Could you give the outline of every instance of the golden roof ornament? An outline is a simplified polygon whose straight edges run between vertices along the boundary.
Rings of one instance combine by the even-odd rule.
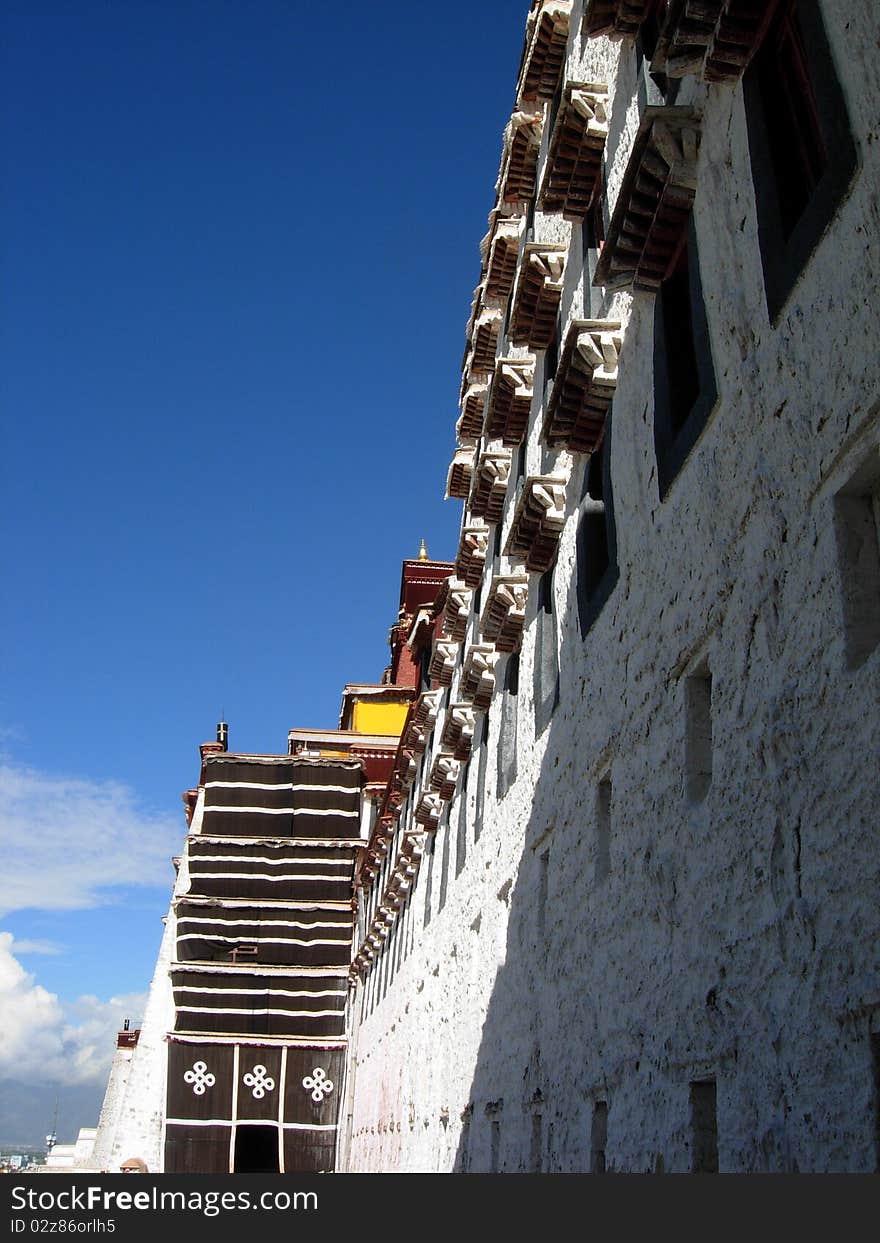
[[[426,547],[425,540],[422,538],[417,560],[422,561],[426,561],[429,559]]]

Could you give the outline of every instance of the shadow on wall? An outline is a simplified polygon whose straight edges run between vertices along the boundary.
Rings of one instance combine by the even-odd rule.
[[[797,547],[780,548],[766,502],[756,491],[753,513],[719,561],[703,574],[686,525],[676,537],[681,545],[634,568],[621,562],[619,582],[582,640],[574,574],[561,609],[560,700],[547,725],[544,760],[530,802],[512,785],[497,807],[528,818],[516,876],[497,895],[510,906],[505,960],[493,987],[455,1158],[456,1172],[671,1172],[839,1170],[873,1167],[870,1047],[858,1023],[842,1041],[840,1014],[856,1011],[874,954],[866,921],[855,943],[841,941],[840,927],[871,889],[846,870],[869,844],[864,786],[828,830],[835,766],[849,729],[846,680],[838,680],[828,701],[827,635],[814,627],[808,644],[797,630],[804,585],[779,589],[798,558]],[[832,588],[829,562],[816,554],[806,589],[816,601]],[[775,592],[750,572],[772,560]],[[829,830],[846,850],[829,864]],[[518,729],[532,730],[531,714],[520,706]],[[481,834],[515,831],[497,822]],[[673,558],[681,559],[674,582],[667,572]],[[695,637],[690,624],[701,617],[704,630]]]

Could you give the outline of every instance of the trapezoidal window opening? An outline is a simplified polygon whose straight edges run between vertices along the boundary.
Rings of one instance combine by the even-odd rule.
[[[775,323],[809,258],[833,218],[858,167],[859,157],[849,124],[844,96],[839,82],[817,0],[781,0],[762,43],[743,81],[743,86],[767,305],[771,321]]]
[[[875,449],[872,457],[859,468],[834,498],[833,519],[838,558],[846,667],[850,670],[859,669],[880,644],[880,453]]]
[[[658,473],[659,495],[663,498],[701,434],[718,397],[705,305],[703,298],[694,222],[691,216],[684,239],[672,260],[655,299],[654,314],[654,434]]]
[[[606,1101],[596,1101],[593,1108],[590,1143],[590,1174],[606,1174],[607,1125],[608,1119],[608,1105]]]
[[[582,637],[586,636],[612,592],[618,577],[618,570],[611,474],[611,434],[612,420],[610,410],[605,422],[601,440],[587,462],[576,539],[578,612]]]
[[[596,792],[596,825],[595,880],[599,885],[609,877],[611,870],[611,836],[612,784],[610,775],[606,775],[598,784]]]
[[[712,1079],[691,1082],[690,1088],[691,1154],[691,1173],[719,1173],[719,1166],[717,1118],[717,1098],[716,1081]]]
[[[547,727],[559,702],[560,688],[557,623],[554,596],[553,567],[540,577],[538,587],[538,603],[533,678],[535,729],[537,736]]]
[[[511,653],[507,659],[503,689],[497,759],[497,793],[499,798],[504,796],[516,778],[517,770],[517,730],[519,678],[519,653]]]

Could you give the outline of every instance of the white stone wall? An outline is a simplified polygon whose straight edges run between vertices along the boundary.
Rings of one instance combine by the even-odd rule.
[[[589,1170],[594,1102],[608,1102],[606,1166],[619,1171],[687,1171],[691,1165],[690,1083],[716,1080],[719,1165],[722,1170],[869,1171],[876,1165],[871,1036],[880,1032],[880,934],[877,837],[880,649],[852,669],[846,658],[834,497],[860,467],[880,461],[878,258],[877,13],[868,0],[821,0],[825,24],[859,149],[861,170],[774,326],[767,315],[742,88],[684,82],[679,100],[700,105],[703,123],[694,217],[718,398],[701,437],[661,502],[653,434],[653,297],[620,293],[605,302],[625,331],[613,416],[612,460],[619,580],[584,640],[577,618],[575,537],[585,460],[559,453],[573,468],[553,587],[559,632],[560,701],[547,728],[536,738],[533,699],[538,576],[532,575],[519,678],[516,780],[501,799],[495,794],[502,692],[490,706],[482,820],[478,816],[478,749],[427,853],[406,906],[355,993],[360,1015],[349,1165],[350,1170]],[[610,134],[605,156],[609,207],[613,209],[638,121],[634,43],[579,37],[580,2],[574,4],[568,76],[609,83]],[[685,677],[707,661],[712,672],[712,780],[703,802],[688,800],[685,779]],[[588,307],[579,227],[573,227],[563,308],[565,323]],[[597,873],[597,786],[611,780],[609,875]],[[540,441],[543,355],[539,353],[525,472],[548,468]],[[537,240],[558,240],[566,231],[535,213]],[[512,478],[502,527],[506,541],[518,485]]]
[[[164,1170],[164,1127],[167,1080],[167,1036],[174,1028],[175,1014],[170,972],[176,945],[176,919],[173,898],[186,893],[190,887],[186,853],[181,858],[169,912],[164,921],[165,927],[138,1040],[123,1080],[122,1069],[114,1062],[99,1125],[94,1157],[100,1168],[115,1171],[124,1160],[137,1156],[145,1161],[150,1172],[158,1173]],[[205,790],[200,789],[190,828],[194,834],[201,831]]]
[[[128,1081],[135,1049],[130,1047],[118,1047],[115,1053],[98,1123],[95,1146],[91,1155],[91,1168],[101,1171],[111,1170],[109,1163],[115,1143],[117,1128],[127,1093]]]

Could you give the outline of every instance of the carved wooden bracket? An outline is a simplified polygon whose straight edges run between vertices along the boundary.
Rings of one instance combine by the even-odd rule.
[[[500,521],[509,481],[512,457],[511,451],[502,447],[501,442],[491,442],[480,456],[476,465],[469,502],[469,507],[472,514],[485,518],[491,525]]]
[[[472,481],[475,456],[475,449],[471,446],[464,446],[456,449],[449,470],[447,480],[446,499],[452,498],[467,499],[469,494]]]
[[[592,453],[600,441],[605,422],[616,388],[619,351],[622,347],[621,325],[618,321],[600,320],[573,321],[567,333],[544,420],[543,438],[550,447],[563,447],[572,452]]]
[[[456,432],[458,440],[478,439],[483,433],[484,414],[488,385],[484,382],[474,382],[467,385],[463,393],[461,401],[461,415],[456,426]]]
[[[531,243],[525,246],[514,295],[514,304],[509,336],[515,344],[526,345],[531,349],[546,349],[552,342],[556,334],[556,321],[563,287],[566,257],[566,246]]]
[[[429,672],[429,676],[445,687],[451,685],[458,652],[459,644],[440,639],[435,642]]]
[[[651,64],[653,70],[659,70],[673,79],[696,73],[710,82],[734,84],[739,81],[761,43],[777,6],[775,0],[670,0]]]
[[[523,227],[523,218],[519,216],[506,217],[498,216],[495,221],[492,229],[484,240],[486,248],[485,263],[486,272],[485,287],[487,296],[504,303],[510,295],[517,266],[520,239]]]
[[[499,200],[506,203],[528,203],[535,194],[537,163],[543,127],[543,105],[526,105],[514,112],[505,130],[501,170],[496,188]]]
[[[472,705],[468,703],[456,703],[450,705],[445,718],[444,727],[441,737],[441,746],[454,754],[455,758],[461,761],[467,761],[471,755],[475,725],[475,713]]]
[[[524,625],[529,583],[528,576],[523,574],[497,576],[492,581],[480,625],[480,632],[485,641],[492,644],[501,652],[514,652],[519,648]]]
[[[416,753],[420,754],[424,751],[426,744],[437,718],[442,690],[424,691],[415,702],[403,740],[404,746]]]
[[[606,108],[607,86],[600,84],[568,83],[565,87],[553,131],[538,203],[543,212],[561,212],[565,218],[578,220],[583,218],[591,208],[595,196],[600,190],[599,174],[608,131]]]
[[[436,756],[432,767],[430,777],[431,788],[437,791],[443,801],[448,802],[454,795],[460,769],[460,762],[450,753],[441,753]]]
[[[461,643],[465,637],[470,614],[473,590],[463,582],[456,579],[448,579],[446,599],[440,616],[441,634],[442,638],[453,643]]]
[[[503,312],[500,308],[489,307],[481,309],[474,320],[472,340],[471,371],[489,375],[494,369],[499,335],[503,320]]]
[[[544,0],[532,9],[527,22],[525,53],[517,90],[517,98],[521,100],[550,100],[554,95],[565,58],[572,4],[572,0]]]
[[[401,783],[403,787],[408,789],[414,780],[417,772],[418,766],[415,756],[411,750],[404,750],[401,754],[401,761],[399,771]]]
[[[422,794],[415,812],[415,820],[424,827],[427,832],[436,832],[443,809],[443,801],[437,791],[429,790]]]
[[[477,710],[485,711],[490,705],[495,687],[495,667],[499,654],[491,644],[474,644],[466,651],[459,687],[460,693],[472,701]]]
[[[532,354],[521,358],[504,357],[498,360],[487,404],[486,432],[490,439],[499,439],[507,446],[518,445],[522,439],[528,424],[533,394],[535,359]]]
[[[650,0],[586,0],[583,23],[583,29],[589,36],[604,35],[624,35],[635,36],[648,13]]]
[[[594,285],[614,289],[630,287],[655,293],[665,277],[687,227],[697,183],[697,159],[700,139],[699,116],[689,107],[647,106],[633,147],[593,280]]]
[[[559,538],[564,525],[567,476],[534,476],[526,479],[518,501],[506,547],[507,556],[524,558],[527,571],[544,573],[555,561]]]
[[[474,588],[478,586],[481,580],[488,550],[489,531],[487,526],[473,524],[465,527],[462,532],[455,567],[456,576],[464,581],[466,585]]]

